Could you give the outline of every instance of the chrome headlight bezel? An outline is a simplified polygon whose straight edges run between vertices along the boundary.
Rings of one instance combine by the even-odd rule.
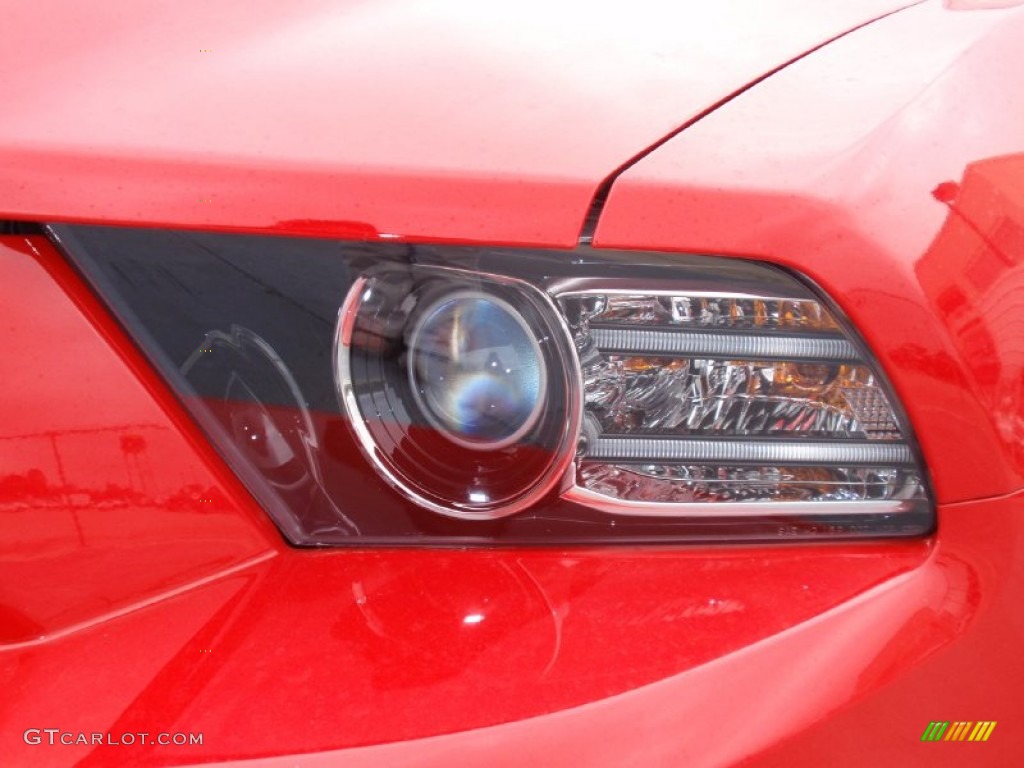
[[[439,514],[466,520],[493,520],[510,516],[528,508],[561,485],[571,464],[581,416],[580,375],[568,332],[550,297],[524,281],[505,276],[436,265],[400,267],[389,265],[370,269],[353,284],[340,309],[334,351],[336,381],[340,401],[363,454],[390,485],[423,508]],[[513,440],[503,440],[488,447],[462,444],[444,429],[434,430],[455,445],[432,442],[446,457],[433,473],[425,466],[418,472],[409,472],[409,452],[400,442],[417,440],[410,430],[402,429],[399,438],[374,426],[404,419],[415,425],[417,420],[404,415],[413,412],[433,427],[435,419],[422,406],[422,396],[408,371],[412,361],[401,362],[389,382],[380,357],[364,352],[367,347],[383,346],[399,357],[412,354],[421,318],[441,303],[460,296],[486,296],[515,312],[541,355],[545,387],[540,412],[514,433]],[[470,475],[454,485],[459,489],[442,495],[435,490],[439,472],[459,470],[447,461],[453,452],[465,462],[477,462],[476,477],[495,471],[514,472],[525,462],[540,465],[533,473],[524,473],[523,480],[498,495]],[[537,463],[535,449],[524,458],[515,454],[527,438],[541,442],[543,454]],[[368,366],[375,366],[375,389],[367,393],[359,387],[369,379],[364,372]],[[420,463],[430,465],[430,448],[420,451]],[[493,457],[498,468],[481,470],[480,464]],[[367,313],[362,311],[372,298],[378,302]],[[377,296],[391,294],[383,308]],[[517,296],[519,309],[513,309],[511,300]],[[360,345],[360,335],[373,339]],[[361,327],[361,317],[372,314]]]

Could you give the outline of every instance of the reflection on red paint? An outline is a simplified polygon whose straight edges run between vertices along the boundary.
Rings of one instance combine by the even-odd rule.
[[[948,328],[967,373],[994,422],[1007,454],[1015,457],[1018,466],[1024,466],[1024,153],[978,160],[967,167],[954,195],[940,198],[949,208],[947,219],[926,253],[914,267],[923,289]]]
[[[0,246],[0,303],[4,308],[4,323],[0,327],[0,359],[6,360],[0,421],[0,644],[32,641],[116,612],[270,552],[268,529],[227,487],[231,482],[208,456],[197,451],[145,384],[125,365],[126,347],[119,349],[111,340],[117,333],[110,325],[98,329],[53,278],[64,279],[85,307],[91,300],[44,241],[7,237]]]
[[[172,601],[117,620],[116,632],[83,631],[61,643],[22,652],[51,664],[100,645],[116,655],[123,644],[151,650],[134,653],[135,666],[105,698],[117,706],[103,726],[116,732],[138,730],[158,720],[172,730],[203,730],[205,747],[165,751],[178,762],[202,761],[213,743],[220,754],[238,759],[277,752],[297,753],[413,739],[523,720],[604,700],[686,672],[834,610],[857,595],[911,574],[928,563],[930,546],[917,542],[904,545],[670,551],[640,550],[475,550],[285,551],[271,561]],[[920,640],[904,663],[915,663],[949,640],[949,629],[933,620],[948,609],[962,622],[973,608],[948,600],[959,584],[947,584],[933,569],[924,581],[929,604],[891,619],[901,622],[913,614]],[[8,688],[19,709],[42,705],[63,722],[90,722],[86,716],[59,706],[33,687],[33,676],[17,674]],[[190,616],[171,644],[150,639],[172,616]],[[115,749],[100,749],[84,765],[107,765],[119,758]],[[63,685],[71,688],[93,672],[77,668]]]

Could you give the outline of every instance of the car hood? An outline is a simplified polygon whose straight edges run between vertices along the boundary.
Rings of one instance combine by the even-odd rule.
[[[907,0],[721,0],[679,3],[639,0],[626,4],[529,0],[502,3],[311,0],[209,3],[198,0],[153,4],[125,3],[116,12],[97,14],[90,6],[46,1],[9,12],[0,65],[7,74],[0,134],[0,216],[315,233],[360,237],[395,236],[428,239],[571,245],[601,182],[633,156],[752,82],[829,39],[908,4]]]

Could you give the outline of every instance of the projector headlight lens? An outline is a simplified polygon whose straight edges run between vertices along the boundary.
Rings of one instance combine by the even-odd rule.
[[[537,341],[521,316],[505,301],[485,294],[457,293],[441,299],[425,310],[413,329],[409,343],[409,373],[412,390],[427,420],[454,443],[471,449],[494,450],[515,443],[534,425],[542,409],[546,390],[546,367]]]

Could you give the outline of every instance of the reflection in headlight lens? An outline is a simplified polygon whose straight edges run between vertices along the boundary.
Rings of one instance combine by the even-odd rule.
[[[410,341],[409,372],[412,389],[426,418],[449,439],[464,447],[491,450],[514,443],[533,426],[542,408],[546,383],[546,372],[540,349],[529,328],[514,309],[504,301],[482,293],[461,293],[448,296],[427,309],[413,330]]]

